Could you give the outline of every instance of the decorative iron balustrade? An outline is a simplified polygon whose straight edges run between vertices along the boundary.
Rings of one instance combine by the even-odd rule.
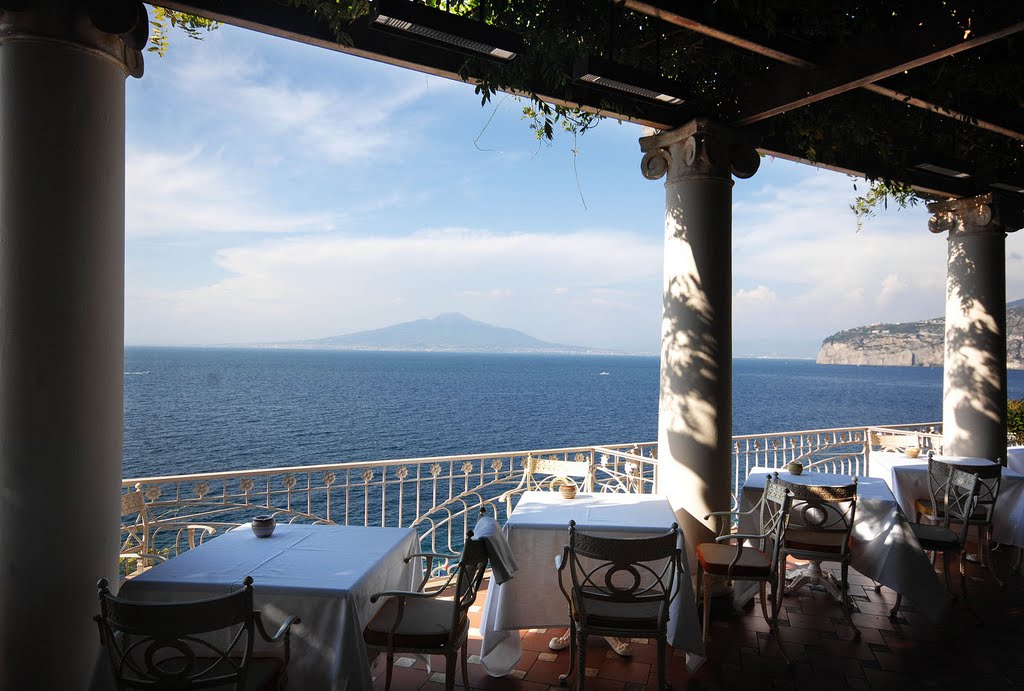
[[[245,523],[258,514],[273,513],[279,521],[416,528],[425,551],[459,554],[463,536],[481,507],[500,521],[506,520],[517,499],[529,458],[589,463],[593,492],[650,493],[658,491],[657,443],[640,443],[276,468],[123,479],[123,491],[143,490],[152,545],[167,555],[185,547],[176,537],[182,525],[210,525],[221,531]],[[861,475],[867,471],[871,450],[886,435],[910,435],[922,449],[938,448],[940,424],[932,423],[878,428],[852,427],[733,437],[733,504],[750,469],[758,465],[777,469],[797,460],[810,469]],[[138,531],[141,518],[131,515],[122,517],[122,537]]]

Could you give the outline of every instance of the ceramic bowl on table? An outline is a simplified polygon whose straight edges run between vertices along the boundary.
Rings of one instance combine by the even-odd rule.
[[[255,536],[259,538],[263,538],[270,537],[273,533],[276,525],[276,521],[272,515],[261,515],[253,517],[251,524],[252,530]]]

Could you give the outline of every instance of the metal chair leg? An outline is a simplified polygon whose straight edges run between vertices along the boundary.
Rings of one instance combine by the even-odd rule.
[[[705,572],[702,578],[703,600],[703,639],[705,643],[708,641],[710,617],[710,606],[711,580],[711,575]]]
[[[768,614],[766,598],[767,586],[767,581],[760,581],[760,590],[759,594],[761,603],[762,614],[765,621],[771,627],[771,620]]]
[[[791,662],[783,648],[779,628],[779,611],[781,607],[781,592],[782,588],[777,579],[772,582],[772,620],[770,626],[776,641],[776,644],[784,661],[788,664]]]
[[[672,687],[666,680],[666,640],[664,636],[659,636],[657,642],[658,649],[657,652],[658,676],[659,689],[663,691]]]
[[[574,669],[577,652],[577,637],[574,621],[570,617],[570,623],[569,632],[570,636],[569,655],[569,665],[566,673],[559,676],[559,685],[566,685],[568,679],[572,674]]]
[[[385,690],[386,691],[390,691],[394,659],[394,652],[389,649],[386,656]]]
[[[458,651],[454,651],[454,654],[449,654],[445,655],[445,687],[446,691],[454,691],[455,687],[455,678],[457,663],[457,655]]]
[[[848,593],[848,574],[849,566],[848,562],[844,561],[841,564],[841,587],[842,605],[848,621],[854,632],[855,637],[859,638],[861,633],[857,626],[852,622],[852,614],[850,601],[850,597]]]
[[[578,645],[578,659],[577,682],[577,687],[578,691],[585,691],[584,686],[584,682],[586,674],[586,648],[587,636],[580,630],[575,637]]]
[[[897,592],[896,600],[889,614],[890,618],[897,618],[900,610],[902,599],[902,593]]]
[[[463,680],[463,684],[466,689],[469,689],[470,685],[468,670],[468,637],[467,640],[463,645],[461,649],[461,671]]]

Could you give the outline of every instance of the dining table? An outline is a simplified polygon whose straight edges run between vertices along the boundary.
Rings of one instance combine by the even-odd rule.
[[[647,537],[666,533],[677,520],[668,499],[662,495],[611,493],[579,493],[572,499],[565,499],[557,492],[525,491],[502,529],[519,567],[514,578],[500,585],[492,581],[488,589],[481,620],[481,662],[490,676],[504,676],[513,670],[522,655],[520,630],[569,626],[568,605],[560,589],[556,562],[568,541],[569,520],[575,521],[578,530],[594,535],[622,538]],[[686,652],[688,668],[693,672],[705,661],[705,651],[699,624],[684,536],[680,531],[683,570],[677,594],[670,606],[667,641],[671,645]]]
[[[926,615],[938,621],[951,600],[888,485],[881,478],[858,476],[857,481],[857,501],[850,547],[850,565],[857,572],[900,593],[917,604]],[[750,469],[741,491],[740,511],[749,511],[760,500],[768,473],[778,472],[780,480],[814,486],[835,486],[851,484],[852,475],[807,471],[798,475],[772,468],[755,467]],[[749,534],[757,532],[756,516],[742,516],[738,531]],[[736,605],[742,605],[752,597],[757,588],[736,589]]]
[[[1024,474],[1024,446],[1020,445],[1016,445],[1007,447],[1007,468],[1016,472]]]
[[[900,453],[872,452],[869,458],[868,469],[870,476],[880,478],[888,484],[905,514],[911,517],[915,515],[914,501],[929,496],[928,467],[927,458],[909,458]],[[995,542],[1024,548],[1024,473],[1009,466],[1002,470],[999,492],[992,518],[992,538]],[[957,465],[968,469],[973,466],[992,465],[993,461],[984,458],[941,455],[935,455],[934,460]]]
[[[413,590],[422,574],[420,558],[406,559],[420,550],[416,531],[404,528],[295,524],[278,524],[270,537],[257,538],[247,523],[124,582],[118,596],[145,602],[178,602],[218,596],[240,588],[246,575],[253,578],[255,608],[260,611],[269,631],[274,631],[290,615],[298,615],[302,622],[292,627],[291,653],[288,674],[290,688],[359,691],[372,688],[372,676],[362,633],[364,626],[384,602],[370,603],[371,594],[386,590]]]

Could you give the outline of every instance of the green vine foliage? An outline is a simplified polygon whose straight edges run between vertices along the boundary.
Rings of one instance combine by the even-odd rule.
[[[1008,436],[1018,444],[1024,444],[1024,399],[1014,400],[1012,399],[1008,401],[1007,412]]]
[[[741,118],[757,96],[766,97],[780,65],[759,54],[723,47],[721,43],[606,0],[412,0],[513,32],[527,48],[508,64],[469,56],[462,59],[459,75],[474,84],[484,106],[501,91],[526,98],[523,116],[537,139],[550,142],[558,133],[581,136],[612,112],[612,103],[591,103],[586,111],[571,106],[580,99],[571,70],[580,58],[599,57],[632,69],[678,81],[691,91],[679,124],[699,114],[727,123]],[[1009,171],[1024,170],[1024,142],[975,129],[971,124],[886,100],[870,100],[853,91],[770,118],[750,130],[768,150],[790,152],[813,162],[840,164],[863,172],[875,181],[851,204],[859,227],[882,205],[912,206],[923,200],[914,191],[886,179],[919,163],[923,152],[936,151],[951,159],[988,164]],[[999,3],[954,0],[932,3],[901,0],[853,6],[846,0],[818,0],[810,12],[806,0],[722,0],[693,7],[709,24],[729,26],[769,43],[779,39],[799,46],[798,53],[822,65],[839,47],[870,56],[880,35],[949,45],[969,37],[977,27],[1000,25],[1006,15]],[[1024,51],[1024,38],[1011,38],[985,49],[1002,66],[995,72],[976,50],[892,77],[887,83],[905,94],[929,94],[938,104],[967,113],[980,93],[996,102],[1020,102],[1019,85],[1024,82],[1024,61],[1014,57]],[[348,32],[370,12],[373,0],[275,0],[306,11],[326,23],[340,44],[352,45]],[[156,10],[161,27],[181,27],[192,37],[213,27],[208,21]],[[614,117],[646,119],[642,106],[619,99]],[[164,51],[166,30],[160,29],[153,50]]]
[[[163,56],[165,55],[169,44],[168,37],[169,33],[173,28],[182,31],[190,38],[201,41],[204,33],[215,30],[219,27],[219,23],[213,20],[198,16],[170,10],[159,7],[151,7],[150,26],[150,40],[147,51]]]
[[[880,204],[886,210],[890,200],[903,209],[915,206],[923,200],[922,196],[909,186],[895,182],[883,180],[873,180],[868,183],[868,188],[863,194],[859,194],[849,206],[856,218],[857,232],[861,230],[865,221],[869,218],[874,217]],[[859,191],[856,181],[853,186],[855,191]]]

